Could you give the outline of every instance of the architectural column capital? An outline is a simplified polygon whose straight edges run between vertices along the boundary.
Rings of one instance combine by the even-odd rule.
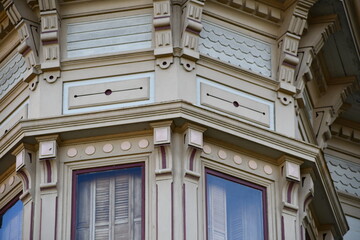
[[[35,190],[34,188],[35,184],[36,164],[35,149],[33,145],[21,143],[12,153],[16,158],[16,171],[19,178],[21,179],[23,188],[23,192],[20,197],[24,202],[30,200],[34,195]]]

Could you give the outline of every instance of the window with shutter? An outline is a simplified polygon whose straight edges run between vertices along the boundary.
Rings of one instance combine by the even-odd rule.
[[[74,218],[75,226],[73,230],[73,239],[80,240],[139,240],[143,239],[143,222],[144,218],[143,213],[143,195],[144,191],[143,174],[143,164],[133,164],[124,166],[108,167],[97,169],[74,171],[74,196],[76,197],[73,202],[73,208],[76,209]]]
[[[266,219],[266,191],[265,187],[259,186],[231,176],[208,169],[206,169],[207,222],[208,230],[207,240],[267,240]]]

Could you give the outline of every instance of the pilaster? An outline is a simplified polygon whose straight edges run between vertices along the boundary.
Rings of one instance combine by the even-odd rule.
[[[59,163],[57,154],[58,142],[58,135],[50,135],[36,138],[39,144],[38,159],[40,166],[40,224],[40,234],[39,232],[40,239],[48,239],[46,240],[56,239],[56,235],[58,199],[58,191],[57,187],[58,183],[58,167]]]
[[[200,168],[200,156],[202,152],[203,144],[203,132],[207,129],[191,124],[185,124],[183,128],[184,134],[184,163],[184,172],[183,189],[184,229],[184,239],[191,239],[195,240],[199,239],[198,226],[199,226],[198,209],[198,197],[199,180],[201,175]]]
[[[172,121],[164,121],[150,124],[153,128],[154,145],[156,153],[155,160],[155,174],[156,196],[156,240],[164,240],[173,239],[174,230],[173,221],[174,199],[173,170],[173,164],[171,150],[171,127]]]
[[[34,209],[35,196],[36,168],[36,158],[33,146],[26,144],[20,144],[12,153],[16,158],[16,169],[17,175],[21,180],[23,188],[23,192],[20,197],[24,205],[23,210],[23,222],[22,229],[23,239],[33,240]]]

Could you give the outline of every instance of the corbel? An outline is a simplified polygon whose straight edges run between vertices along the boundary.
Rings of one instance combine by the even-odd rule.
[[[280,53],[278,78],[279,78],[278,94],[278,98],[283,105],[288,105],[294,100],[292,100],[296,92],[295,81],[295,74],[299,61],[298,52],[299,44],[304,30],[307,25],[308,12],[312,5],[318,0],[298,0],[295,4],[294,8],[290,8],[292,12],[290,18],[282,25],[286,26],[285,31],[281,38],[279,39],[278,44]]]
[[[154,6],[154,14],[153,23],[155,31],[155,45],[154,54],[156,58],[156,63],[159,67],[163,69],[167,69],[173,62],[173,42],[172,38],[171,17],[171,4],[170,0],[154,0],[153,4]]]
[[[16,169],[17,175],[21,180],[23,188],[22,194],[20,197],[21,200],[26,201],[30,199],[34,196],[36,167],[36,158],[33,146],[28,144],[23,143],[18,146],[12,153],[16,158]]]
[[[195,63],[199,58],[200,55],[198,49],[200,33],[203,27],[201,23],[202,17],[202,13],[204,5],[204,1],[194,0],[189,0],[184,4],[183,15],[183,28],[181,40],[181,46],[182,50],[180,62],[183,66],[186,71],[192,71],[195,67]]]
[[[309,206],[314,196],[314,182],[315,176],[313,170],[309,168],[310,169],[302,169],[301,172],[301,181],[299,191],[299,205],[300,209],[299,214],[300,219],[301,229],[305,229],[308,228],[308,224],[312,221],[311,219]],[[300,231],[301,236],[302,234],[301,239],[305,239],[305,231]]]
[[[298,239],[297,235],[299,232],[298,226],[293,224],[298,219],[299,203],[299,191],[301,179],[300,170],[300,166],[303,162],[297,159],[284,155],[279,160],[280,165],[281,169],[281,176],[279,180],[279,183],[281,191],[282,208],[281,219],[281,226],[283,239]]]
[[[163,122],[158,122],[150,124],[153,129],[153,139],[154,145],[156,148],[157,155],[156,160],[155,174],[161,176],[159,175],[163,175],[172,174],[172,164],[171,143],[172,121],[161,121]]]
[[[16,169],[17,175],[20,179],[23,187],[23,191],[20,197],[19,197],[23,203],[23,214],[22,218],[23,220],[22,229],[22,233],[23,239],[33,239],[34,204],[35,198],[36,171],[36,156],[32,145],[21,143],[12,153],[16,158]]]
[[[2,3],[7,14],[11,22],[15,27],[18,32],[20,40],[20,44],[17,49],[20,54],[24,57],[27,67],[27,71],[25,72],[23,80],[28,83],[37,75],[40,73],[39,52],[39,27],[38,20],[34,13],[26,1],[20,0],[2,0]]]
[[[57,5],[55,0],[40,0],[41,33],[40,35],[41,41],[41,68],[43,72],[42,78],[49,83],[54,83],[60,76],[60,45],[59,43],[60,19]]]
[[[184,134],[184,140],[185,164],[184,168],[185,172],[185,177],[190,178],[199,179],[200,175],[200,163],[199,158],[202,152],[203,146],[203,133],[206,129],[202,127],[193,124],[187,123],[182,127]]]
[[[41,165],[40,180],[41,178],[40,188],[41,190],[56,189],[57,184],[58,180],[58,165],[57,156],[59,139],[59,135],[50,135],[48,136],[38,137],[35,139],[39,142],[38,158]]]
[[[325,148],[327,140],[331,139],[331,131],[330,126],[340,114],[343,110],[342,106],[345,104],[346,98],[350,95],[353,90],[359,89],[357,82],[355,77],[351,78],[341,79],[330,79],[331,84],[328,85],[327,89],[326,94],[322,96],[316,104],[313,110],[314,112],[314,122],[313,127],[318,143],[319,147]]]

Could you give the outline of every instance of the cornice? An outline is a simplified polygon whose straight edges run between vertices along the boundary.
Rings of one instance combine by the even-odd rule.
[[[279,23],[282,19],[282,13],[281,9],[283,8],[282,5],[276,4],[278,2],[269,1],[263,2],[265,1],[243,0],[213,0],[222,4],[227,5],[233,8],[241,11],[255,16],[275,23]]]
[[[15,146],[25,137],[33,137],[43,135],[90,129],[101,127],[108,127],[120,125],[140,123],[180,118],[195,122],[208,128],[213,128],[230,134],[279,151],[299,158],[308,161],[313,162],[319,153],[319,149],[314,145],[299,141],[269,130],[260,128],[247,123],[242,122],[234,118],[209,111],[182,101],[173,101],[143,106],[100,112],[88,113],[84,114],[60,116],[51,118],[22,120],[11,129],[0,141],[0,158],[8,152]]]
[[[89,130],[99,128],[120,126],[130,124],[137,124],[178,119],[182,119],[190,122],[194,122],[208,129],[214,129],[231,135],[237,138],[252,142],[255,148],[259,146],[270,148],[278,152],[282,155],[286,155],[311,165],[315,166],[320,190],[330,199],[327,203],[332,207],[331,215],[337,224],[336,231],[342,233],[346,231],[347,225],[328,170],[320,148],[314,145],[291,138],[273,131],[257,127],[234,118],[207,110],[183,101],[174,101],[114,110],[74,115],[68,115],[42,119],[34,119],[22,120],[11,129],[0,141],[0,158],[9,152],[27,137],[34,138],[39,136],[64,133],[83,130]]]

